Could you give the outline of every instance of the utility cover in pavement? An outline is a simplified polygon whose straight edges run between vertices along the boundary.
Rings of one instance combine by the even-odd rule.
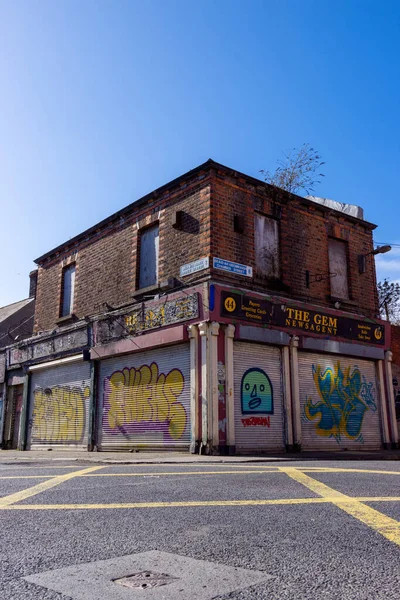
[[[135,573],[126,577],[115,579],[114,582],[128,588],[132,588],[147,589],[154,587],[159,587],[165,585],[167,585],[177,579],[167,574],[163,574],[155,573],[148,571],[143,571],[145,572]]]
[[[26,581],[63,594],[75,600],[131,600],[137,598],[148,600],[210,600],[216,596],[244,589],[269,580],[272,576],[263,572],[234,567],[159,551],[150,551],[91,563],[81,564],[24,577]],[[122,579],[128,580],[134,575],[142,576],[149,572],[155,580],[157,575],[169,584],[140,587],[126,587],[116,583]]]

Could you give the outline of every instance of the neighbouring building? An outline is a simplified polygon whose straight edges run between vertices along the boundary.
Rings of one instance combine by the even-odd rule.
[[[400,326],[391,325],[391,335],[392,365],[392,373],[393,393],[394,399],[397,424],[399,436],[400,439]]]
[[[24,377],[16,372],[10,372],[6,383],[6,353],[4,349],[11,344],[18,342],[32,336],[34,319],[37,271],[33,271],[30,275],[29,297],[25,299],[0,308],[0,421],[3,425],[0,432],[0,441],[3,448],[17,448],[18,444],[19,426],[22,407],[22,401]],[[7,394],[4,393],[7,386]]]
[[[7,378],[17,374],[23,379],[23,397],[18,439],[20,449],[60,446],[87,449],[176,449],[206,453],[282,452],[286,450],[370,450],[399,444],[392,382],[390,326],[379,319],[372,233],[376,226],[366,221],[358,208],[296,196],[210,160],[142,198],[37,259],[38,270],[34,336],[6,348]]]

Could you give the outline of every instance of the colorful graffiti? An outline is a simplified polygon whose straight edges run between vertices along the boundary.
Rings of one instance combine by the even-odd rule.
[[[178,400],[184,389],[184,376],[178,369],[171,370],[167,375],[160,373],[158,365],[153,362],[150,366],[144,365],[138,368],[125,368],[121,371],[117,371],[105,380],[105,417],[109,427],[115,433],[121,432],[127,434],[138,432],[138,424],[141,423],[141,431],[145,428],[154,430],[158,428],[175,440],[181,439],[185,431],[187,420],[185,408]]]
[[[244,427],[252,427],[257,426],[270,427],[270,416],[266,417],[250,417],[242,419],[241,420],[242,423]]]
[[[90,395],[90,388],[86,386],[82,388],[65,386],[55,386],[55,387],[43,389],[38,387],[34,392],[34,406],[32,422],[32,441],[36,442],[61,443],[78,443],[83,441],[85,428],[86,412],[85,407]]]
[[[244,374],[241,383],[241,402],[242,414],[256,414],[260,413],[267,414],[273,414],[273,390],[272,385],[268,376],[261,368],[250,368]]]
[[[322,365],[312,366],[313,378],[320,400],[314,404],[311,398],[307,399],[304,412],[305,420],[312,421],[318,419],[315,430],[318,436],[333,437],[339,444],[343,437],[363,443],[361,432],[365,414],[369,410],[376,411],[377,407],[374,397],[374,386],[372,382],[367,382],[357,366],[342,369],[339,360],[333,368],[329,367],[323,371]]]

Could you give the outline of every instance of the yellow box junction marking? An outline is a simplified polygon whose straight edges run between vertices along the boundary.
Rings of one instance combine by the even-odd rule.
[[[0,499],[0,508],[4,508],[22,500],[26,499],[48,490],[80,475],[98,470],[104,467],[96,466],[98,467],[92,467],[77,471],[72,472],[62,475],[58,475],[46,481],[40,483],[32,487],[1,498]]]
[[[281,471],[285,473],[291,478],[322,497],[328,500],[350,515],[357,519],[382,535],[387,539],[395,544],[400,545],[400,522],[393,519],[366,505],[354,498],[348,496],[314,479],[302,472],[294,468],[288,467],[281,467]],[[372,499],[368,501],[377,501],[377,499]]]

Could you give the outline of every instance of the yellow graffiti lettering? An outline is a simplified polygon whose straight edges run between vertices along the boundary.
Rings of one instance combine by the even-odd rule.
[[[39,388],[34,391],[34,406],[32,420],[32,442],[64,443],[67,444],[82,442],[84,437],[86,414],[86,402],[90,395],[90,390],[88,386],[83,388],[64,386],[57,386],[44,390]]]
[[[106,381],[105,392],[105,402],[108,424],[111,429],[119,429],[123,427],[125,431],[129,431],[129,425],[142,422],[151,422],[157,424],[167,423],[169,435],[174,439],[180,439],[186,428],[187,418],[185,408],[178,400],[184,389],[184,377],[178,369],[171,370],[167,375],[159,372],[159,366],[153,362],[150,366],[144,365],[137,369],[133,367],[114,372]]]

